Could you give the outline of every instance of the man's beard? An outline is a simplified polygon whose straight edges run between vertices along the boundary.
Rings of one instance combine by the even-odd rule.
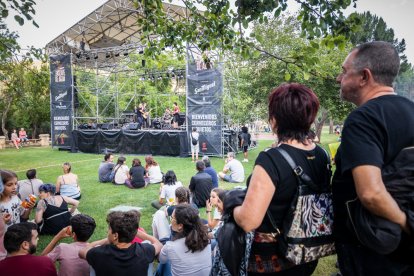
[[[30,243],[29,248],[29,254],[32,255],[35,253],[37,248],[36,245]]]

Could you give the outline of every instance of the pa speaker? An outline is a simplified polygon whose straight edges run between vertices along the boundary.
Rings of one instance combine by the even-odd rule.
[[[127,129],[130,130],[138,130],[140,127],[139,123],[131,123],[129,124]]]

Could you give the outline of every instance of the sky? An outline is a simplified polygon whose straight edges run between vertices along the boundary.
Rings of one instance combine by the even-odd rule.
[[[105,0],[38,0],[35,8],[36,12],[35,20],[40,27],[36,28],[31,23],[27,23],[22,27],[18,26],[12,17],[6,21],[10,30],[18,32],[20,36],[19,43],[24,47],[32,45],[38,48],[43,48],[47,43],[51,41],[98,7],[107,1]],[[361,12],[368,11],[382,17],[386,22],[388,27],[394,29],[395,36],[400,40],[404,37],[407,47],[405,52],[410,63],[414,64],[414,33],[410,28],[412,18],[414,9],[414,1],[410,0],[358,0],[356,11]],[[348,8],[347,13],[353,12],[356,9]]]

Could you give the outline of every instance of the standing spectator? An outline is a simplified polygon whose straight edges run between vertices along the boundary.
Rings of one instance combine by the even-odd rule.
[[[141,162],[139,159],[135,158],[132,162],[132,166],[129,171],[130,177],[131,179],[129,187],[128,185],[126,185],[130,188],[140,188],[145,187],[145,180],[144,178],[146,173],[144,168],[141,164]]]
[[[27,179],[25,180],[19,180],[17,183],[17,191],[21,199],[24,200],[31,194],[35,195],[37,198],[39,195],[39,187],[43,184],[42,180],[36,178],[37,174],[36,169],[29,169],[26,173]]]
[[[21,143],[29,142],[28,141],[29,139],[28,138],[25,130],[23,129],[25,128],[21,128],[19,132],[19,138]]]
[[[162,249],[159,258],[161,264],[168,262],[171,264],[171,272],[173,276],[190,276],[194,275],[201,276],[205,276],[210,275],[211,265],[212,267],[211,256],[211,248],[207,233],[207,227],[202,224],[197,212],[194,208],[187,204],[176,206],[172,215],[171,224],[172,230],[177,233],[172,241],[167,241],[165,245]]]
[[[32,223],[24,222],[9,227],[4,237],[4,246],[9,254],[4,260],[0,261],[0,270],[1,274],[6,276],[11,275],[20,276],[20,275],[43,276],[56,276],[56,270],[51,260],[44,256],[35,256],[33,255],[36,251],[38,240],[37,226]]]
[[[20,223],[21,219],[26,220],[29,218],[30,213],[33,208],[35,204],[32,202],[28,202],[28,207],[27,209],[22,206],[22,201],[17,195],[17,175],[11,171],[1,170],[0,172],[3,184],[4,184],[4,189],[0,196],[0,211],[6,224],[6,228],[11,225]]]
[[[107,218],[108,226],[108,233],[107,238],[90,244],[79,252],[79,256],[87,261],[95,271],[97,276],[106,275],[117,275],[121,276],[134,275],[146,275],[150,264],[153,262],[155,256],[160,252],[162,245],[157,239],[143,232],[138,231],[140,214],[136,211],[121,212],[116,211],[108,214]],[[136,236],[143,240],[149,241],[151,243],[130,243]],[[97,245],[101,246],[95,247]]]
[[[15,146],[17,150],[18,149],[20,148],[20,142],[21,142],[19,138],[18,137],[16,130],[17,129],[13,129],[13,131],[11,135],[11,140]]]
[[[67,162],[65,162],[62,167],[63,171],[64,174],[59,176],[57,179],[56,184],[56,194],[73,198],[73,199],[78,200],[81,198],[81,192],[78,180],[78,176],[75,174],[71,172],[71,164]]]
[[[218,178],[216,170],[211,166],[211,162],[208,156],[204,156],[202,159],[203,163],[204,161],[205,167],[204,172],[209,174],[211,176],[212,180],[212,187],[214,188],[218,188]]]
[[[191,138],[191,148],[192,162],[198,161],[199,147],[199,133],[198,133],[196,128],[195,127],[192,129]]]
[[[250,140],[250,135],[248,132],[248,128],[245,126],[242,127],[242,132],[240,136],[241,140],[241,146],[243,151],[244,157],[243,161],[241,162],[248,162],[248,151]]]
[[[93,233],[96,227],[95,220],[91,217],[81,214],[73,216],[70,220],[70,226],[63,228],[52,240],[46,247],[41,254],[43,256],[47,255],[53,262],[59,261],[59,269],[58,276],[70,276],[74,275],[85,276],[89,276],[90,274],[89,264],[83,259],[79,259],[79,251],[88,245],[87,241]],[[61,240],[72,236],[74,242],[70,244],[64,243],[56,244]]]
[[[104,157],[104,161],[101,162],[98,170],[99,180],[99,181],[103,183],[107,182],[111,182],[110,176],[114,166],[113,160],[114,158],[113,154],[109,153],[106,153]]]
[[[114,184],[119,185],[124,185],[124,184],[128,186],[130,185],[130,178],[129,169],[127,165],[125,164],[126,160],[126,158],[122,156],[118,158],[117,163],[113,169],[114,171]]]
[[[146,176],[150,179],[148,180],[150,184],[153,184],[162,182],[163,176],[159,165],[154,159],[152,156],[149,155],[145,157],[145,160],[146,164],[145,169],[147,173],[147,175]]]
[[[153,201],[151,204],[154,208],[159,209],[162,207],[165,202],[165,200],[168,205],[173,205],[175,198],[175,192],[177,188],[182,186],[182,183],[179,181],[177,181],[177,178],[174,172],[175,171],[170,170],[165,174],[164,179],[164,183],[161,183],[159,200],[157,201]]]
[[[206,201],[210,197],[210,193],[212,189],[212,179],[210,175],[204,172],[205,165],[203,161],[196,161],[196,167],[197,173],[191,178],[189,188],[192,194],[192,201],[198,208],[205,207]]]
[[[337,82],[341,84],[340,94],[341,98],[358,106],[346,119],[342,132],[342,140],[335,157],[336,168],[332,183],[334,204],[334,231],[339,267],[343,275],[414,275],[414,268],[412,258],[406,258],[414,253],[407,248],[413,245],[413,229],[412,208],[407,211],[406,206],[398,204],[396,200],[388,191],[398,189],[394,183],[385,188],[382,176],[382,169],[394,159],[402,149],[413,146],[414,136],[414,103],[406,98],[396,95],[393,88],[393,82],[398,75],[400,60],[398,53],[392,43],[377,41],[362,44],[353,49],[342,64],[343,71],[337,78]],[[389,224],[398,225],[402,232],[402,238],[397,250],[389,255],[383,255],[368,248],[361,244],[354,231],[348,227],[347,219],[347,201],[358,198],[365,209],[377,217],[384,219],[383,225]],[[403,178],[397,182],[412,181]]]
[[[54,185],[50,184],[44,184],[39,187],[40,199],[37,205],[35,218],[35,222],[39,225],[40,234],[44,234],[53,235],[57,234],[61,229],[69,225],[70,223],[71,214],[73,214],[79,205],[79,201],[69,197],[63,196],[56,196],[55,193],[56,189]],[[68,203],[72,206],[70,210],[68,210]]]
[[[244,170],[243,166],[239,160],[235,159],[235,155],[234,152],[228,152],[227,157],[225,161],[225,165],[222,172],[219,172],[219,176],[222,180],[233,183],[240,183],[244,181]],[[230,172],[229,176],[227,173]]]

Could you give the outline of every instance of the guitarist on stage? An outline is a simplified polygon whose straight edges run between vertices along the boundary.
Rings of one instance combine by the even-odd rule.
[[[178,128],[179,126],[179,117],[180,109],[176,101],[175,103],[174,101],[173,106],[173,128]]]
[[[149,114],[149,110],[147,110],[146,104],[144,101],[142,104],[141,114],[142,112],[143,124],[143,128],[149,128],[149,120],[150,122]]]

